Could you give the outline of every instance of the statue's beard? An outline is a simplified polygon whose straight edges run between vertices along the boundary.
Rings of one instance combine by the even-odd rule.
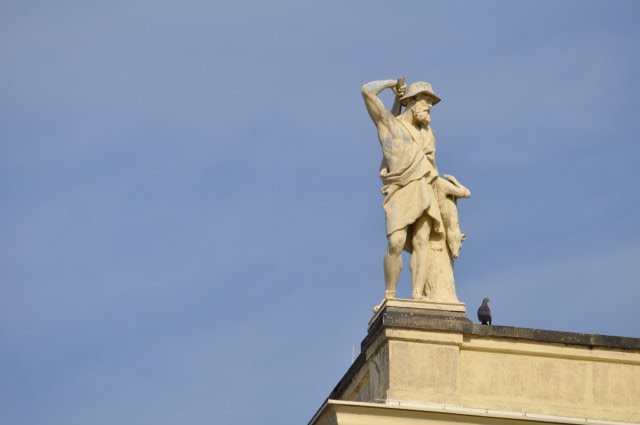
[[[426,106],[418,103],[411,107],[411,111],[416,122],[422,126],[427,126],[430,122],[430,115],[429,111]]]

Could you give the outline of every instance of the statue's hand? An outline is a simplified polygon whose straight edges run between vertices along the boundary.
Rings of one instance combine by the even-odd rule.
[[[450,182],[458,188],[462,190],[462,194],[458,197],[463,198],[469,198],[471,195],[470,191],[459,182],[454,176],[450,175],[444,174],[445,179]]]
[[[461,185],[455,177],[451,175],[445,174],[444,175],[445,179],[446,179],[455,185],[455,186],[460,187],[461,187]]]
[[[401,97],[405,95],[407,87],[406,85],[406,81],[405,77],[399,77],[397,81],[396,86],[392,88],[397,97]]]

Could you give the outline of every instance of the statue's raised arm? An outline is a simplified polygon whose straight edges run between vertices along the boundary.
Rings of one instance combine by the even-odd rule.
[[[361,91],[365,102],[365,105],[373,122],[377,125],[385,119],[385,115],[389,113],[385,108],[383,102],[378,98],[378,94],[385,89],[390,88],[394,91],[395,97],[394,104],[391,110],[392,117],[400,114],[401,108],[401,103],[399,98],[405,94],[406,90],[406,85],[404,76],[398,79],[382,80],[369,82],[363,86]]]
[[[397,84],[398,80],[389,80],[382,80],[370,82],[362,86],[362,94],[366,108],[372,120],[376,126],[387,124],[390,112],[386,110],[383,103],[377,95],[385,89],[395,87]]]

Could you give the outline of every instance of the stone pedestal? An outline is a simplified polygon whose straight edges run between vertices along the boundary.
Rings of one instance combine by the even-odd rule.
[[[397,312],[404,311],[409,317],[413,314],[420,315],[429,315],[433,317],[437,316],[456,317],[466,318],[466,308],[464,303],[456,302],[438,302],[407,299],[388,299],[383,301],[380,305],[374,308],[374,314],[368,324],[369,330],[381,314],[385,311],[387,306]]]
[[[361,346],[361,353],[310,423],[315,425],[326,424],[360,424],[475,423],[479,424],[539,422],[548,423],[640,423],[640,339],[495,326],[474,325],[465,315],[464,304],[447,305],[401,300],[391,300],[384,303],[369,323],[368,333]]]

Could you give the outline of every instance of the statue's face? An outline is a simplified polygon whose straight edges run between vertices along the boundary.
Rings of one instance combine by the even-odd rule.
[[[411,110],[413,114],[414,118],[419,124],[424,125],[428,125],[430,122],[430,111],[432,104],[428,97],[421,94],[416,96],[415,103],[411,106]]]

